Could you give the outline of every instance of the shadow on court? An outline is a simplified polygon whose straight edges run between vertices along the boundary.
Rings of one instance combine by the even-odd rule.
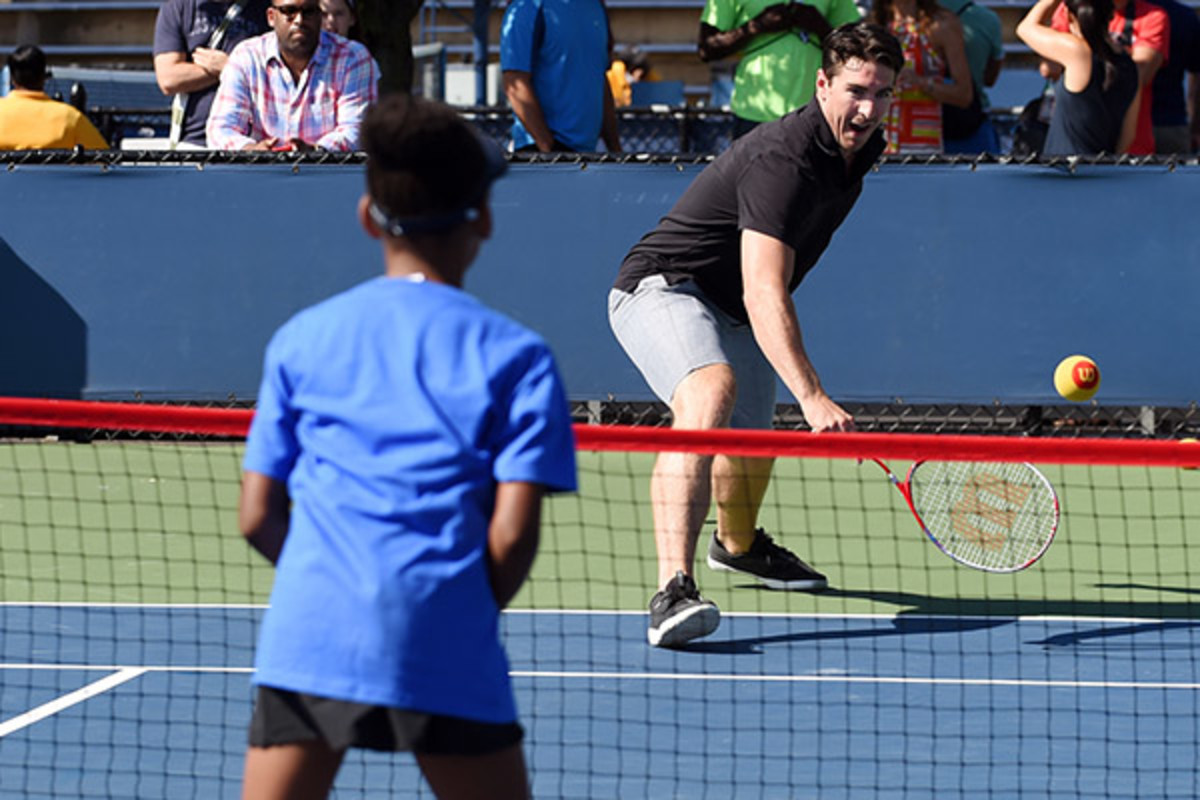
[[[735,638],[722,641],[704,641],[694,642],[680,649],[695,653],[744,654],[758,654],[765,645],[857,639],[861,640],[913,635],[948,634],[957,634],[994,628],[1013,623],[1011,619],[989,619],[985,618],[965,619],[949,617],[942,618],[915,616],[900,616],[890,621],[890,627],[848,627],[855,624],[855,620],[849,618],[846,623],[847,627],[839,630],[808,630],[789,633]]]
[[[1117,637],[1140,636],[1138,644],[1154,645],[1145,634],[1180,628],[1200,627],[1200,623],[1155,622],[1159,620],[1200,618],[1200,607],[1191,602],[1136,601],[1124,598],[1111,600],[1041,599],[1030,600],[945,597],[898,591],[876,591],[831,588],[821,593],[822,598],[864,599],[896,607],[898,613],[888,628],[866,625],[838,630],[809,630],[760,636],[744,636],[721,641],[697,641],[680,649],[688,652],[730,654],[757,654],[767,645],[828,640],[865,639],[912,635],[959,634],[1007,625],[1022,617],[1044,617],[1140,618],[1148,622],[1117,627],[1101,623],[1087,630],[1068,632],[1030,643],[1052,649],[1104,641],[1113,646]],[[1100,588],[1151,590],[1200,593],[1192,589],[1114,584]],[[772,591],[758,586],[746,586],[749,590]]]
[[[1101,650],[1130,649],[1145,651],[1152,649],[1194,649],[1195,645],[1190,641],[1163,642],[1162,636],[1172,631],[1200,628],[1200,622],[1148,622],[1120,626],[1102,625],[1086,630],[1063,633],[1027,643],[1041,646],[1047,650],[1066,648]]]
[[[1137,583],[1099,583],[1095,584],[1096,588],[1105,589],[1135,590],[1146,591],[1175,592],[1175,593],[1200,595],[1200,589],[1188,587],[1172,586],[1161,586]]]
[[[866,599],[898,607],[899,614],[925,614],[937,616],[973,616],[1013,618],[1028,616],[1121,617],[1134,617],[1150,619],[1200,619],[1200,605],[1188,600],[1172,602],[1133,599],[1126,596],[1095,600],[1040,598],[1027,600],[1008,598],[1003,599],[936,596],[897,591],[878,591],[843,589],[828,589],[821,596]],[[1100,588],[1193,592],[1194,590],[1169,589],[1131,584],[1102,586]]]

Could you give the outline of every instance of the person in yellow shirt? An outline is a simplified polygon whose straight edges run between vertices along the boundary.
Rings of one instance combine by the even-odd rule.
[[[17,48],[7,59],[12,89],[7,96],[0,98],[0,150],[53,149],[71,149],[78,145],[88,149],[108,149],[108,143],[86,116],[70,105],[50,98],[43,91],[47,75],[45,54],[35,46],[25,45]]]
[[[643,81],[657,81],[662,79],[659,73],[652,67],[646,54],[635,46],[618,52],[612,61],[610,68],[606,74],[616,107],[626,107],[632,103],[632,83]]]

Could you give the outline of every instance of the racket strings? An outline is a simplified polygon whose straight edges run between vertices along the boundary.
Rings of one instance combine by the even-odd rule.
[[[1052,488],[1038,472],[1027,464],[991,462],[927,462],[918,466],[910,477],[913,506],[931,536],[950,556],[970,565],[996,571],[1010,571],[1028,565],[1045,551],[1053,537],[1058,521],[1057,503]]]

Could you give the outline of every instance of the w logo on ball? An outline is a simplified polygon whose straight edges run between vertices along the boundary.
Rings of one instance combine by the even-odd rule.
[[[1100,385],[1100,373],[1098,367],[1091,358],[1081,355],[1073,355],[1060,362],[1054,373],[1055,390],[1064,398],[1072,402],[1083,402],[1091,399]]]
[[[1099,384],[1099,372],[1094,363],[1087,361],[1081,361],[1076,363],[1073,369],[1074,382],[1080,387],[1086,389],[1093,389]]]

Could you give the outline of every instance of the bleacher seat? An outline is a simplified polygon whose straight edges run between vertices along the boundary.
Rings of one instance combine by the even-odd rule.
[[[52,96],[59,95],[63,98],[68,98],[72,84],[81,84],[87,93],[87,105],[89,109],[155,110],[169,110],[171,98],[163,94],[159,88],[152,70],[122,70],[52,66],[51,70],[52,76],[47,82],[46,93]]]
[[[639,81],[631,84],[631,105],[635,107],[643,107],[655,105],[680,106],[685,105],[685,96],[683,80],[658,80],[656,81]]]
[[[728,74],[719,74],[714,76],[711,85],[708,105],[715,108],[726,108],[730,105],[734,88],[734,79],[732,75]]]
[[[1023,106],[1040,95],[1045,86],[1045,80],[1036,69],[1022,68],[1003,68],[1000,73],[995,85],[985,90],[992,108],[997,109],[1009,109]]]

